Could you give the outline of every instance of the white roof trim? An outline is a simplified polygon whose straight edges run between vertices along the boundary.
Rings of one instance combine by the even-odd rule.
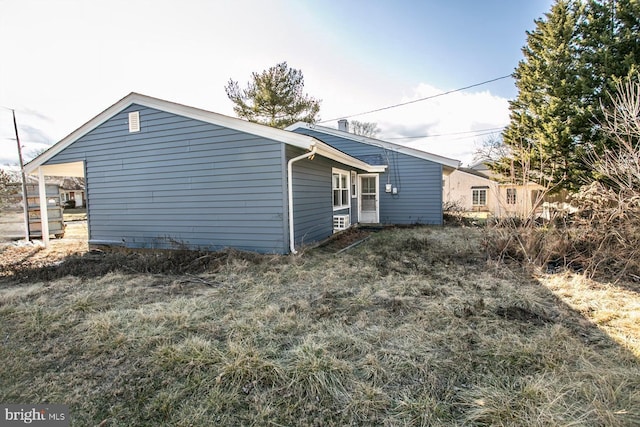
[[[382,140],[371,138],[350,133],[327,127],[315,125],[303,122],[298,122],[284,129],[290,131],[300,128],[305,128],[311,130],[315,130],[323,133],[348,139],[358,142],[383,148],[402,153],[415,157],[439,163],[446,167],[456,169],[460,166],[460,161],[431,153]]]
[[[385,171],[387,167],[386,165],[381,165],[375,166],[354,158],[343,152],[317,139],[315,145],[317,148],[317,153],[325,157],[355,168],[361,169],[371,173],[381,173]]]
[[[133,104],[144,106],[240,131],[285,143],[297,147],[310,150],[313,146],[320,142],[319,154],[333,159],[354,167],[370,171],[379,167],[370,165],[337,150],[332,151],[327,149],[323,143],[312,137],[271,127],[176,103],[132,92],[93,118],[31,161],[25,165],[25,172],[29,174],[36,172],[38,167],[42,165],[77,140],[110,119],[118,113]]]
[[[486,175],[480,171],[474,170],[470,168],[460,168],[456,170],[458,172],[484,179],[490,180],[491,181],[495,181],[490,177]]]

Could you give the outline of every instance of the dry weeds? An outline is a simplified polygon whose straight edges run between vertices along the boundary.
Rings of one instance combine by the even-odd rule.
[[[628,288],[568,275],[536,276],[489,261],[480,242],[483,229],[418,227],[375,232],[365,243],[337,256],[324,250],[309,250],[301,257],[261,256],[230,251],[218,253],[90,253],[78,248],[58,259],[51,252],[7,249],[1,253],[4,275],[0,280],[0,320],[2,327],[0,354],[0,402],[64,402],[71,406],[72,425],[247,425],[594,425],[636,425],[640,422],[639,293]]]

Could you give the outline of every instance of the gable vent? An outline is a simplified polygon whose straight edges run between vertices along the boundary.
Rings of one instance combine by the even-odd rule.
[[[140,124],[139,113],[140,112],[136,111],[134,112],[130,112],[128,116],[129,118],[129,132],[139,132],[140,130]]]

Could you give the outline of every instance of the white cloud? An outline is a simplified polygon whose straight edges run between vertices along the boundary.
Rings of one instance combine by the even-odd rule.
[[[381,130],[380,138],[459,160],[466,164],[471,163],[475,146],[491,133],[483,130],[501,128],[509,123],[508,100],[494,95],[487,91],[476,92],[457,92],[370,114],[353,117],[352,120],[376,122]],[[322,119],[338,117],[346,112],[351,113],[403,103],[443,94],[445,91],[422,82],[411,91],[411,95],[399,97],[393,95],[391,88],[379,92],[363,90],[364,84],[350,87],[326,85],[316,87],[313,96],[323,97]],[[34,111],[18,110],[17,115],[25,159],[30,159],[35,152],[47,147],[83,124],[77,122],[60,130],[60,122],[67,124],[69,120],[53,120],[46,115]],[[0,164],[17,163],[17,152],[12,128],[6,127],[0,158]],[[337,121],[323,124],[327,126],[337,127]],[[4,112],[3,118],[11,119],[10,112]],[[92,118],[91,114],[85,114],[84,120]],[[200,103],[192,106],[207,108]],[[99,112],[100,108],[96,107],[95,112]]]
[[[49,148],[55,141],[51,132],[55,129],[54,121],[45,115],[35,110],[23,109],[17,109],[15,113],[23,158],[25,162],[29,161],[38,153],[45,149]],[[13,164],[18,164],[18,151],[13,123],[13,118],[11,110],[3,107],[0,111],[0,165]]]
[[[457,92],[445,94],[446,91],[425,83],[421,83],[413,89],[411,94],[395,101],[395,105],[434,96],[433,98],[374,113],[353,117],[352,120],[376,122],[381,130],[379,137],[429,152],[460,160],[465,164],[469,164],[472,160],[475,145],[487,137],[490,131],[482,131],[488,129],[494,129],[497,134],[509,121],[508,100],[491,94],[489,91],[473,92]],[[368,105],[371,109],[381,108],[386,105]],[[327,125],[336,127],[335,122]],[[387,105],[394,105],[390,101]]]
[[[480,92],[456,92],[418,103],[425,105],[407,106],[410,112],[408,118],[409,122],[428,119],[432,124],[424,135],[444,135],[410,141],[408,145],[450,157],[456,158],[467,164],[471,162],[475,144],[487,137],[485,129],[492,129],[504,127],[509,123],[509,117],[508,100],[494,95],[487,91]],[[426,84],[421,84],[416,91],[416,98],[431,96],[442,92]],[[471,131],[480,131],[475,133]]]
[[[319,19],[316,6],[281,0],[266,2],[247,0],[228,2],[185,1],[180,3],[164,0],[137,2],[122,0],[83,2],[68,0],[49,2],[22,0],[3,4],[7,10],[0,17],[0,50],[5,58],[13,58],[21,67],[5,67],[0,85],[0,106],[15,108],[26,154],[58,141],[127,94],[134,91],[232,116],[232,105],[224,93],[224,86],[231,77],[244,85],[253,71],[260,71],[286,59],[290,66],[303,70],[308,95],[322,99],[320,119],[325,120],[443,93],[441,89],[414,79],[418,74],[426,81],[432,81],[422,68],[411,70],[416,64],[391,62],[383,50],[362,49],[361,37],[350,39],[349,31],[335,31],[333,20]],[[384,137],[448,134],[504,126],[508,121],[508,102],[487,92],[459,92],[377,113],[353,117],[357,120],[377,122]],[[474,137],[467,135],[405,140],[405,144],[467,162],[472,154]],[[10,110],[0,109],[0,163],[17,161]],[[337,126],[334,120],[325,125]]]

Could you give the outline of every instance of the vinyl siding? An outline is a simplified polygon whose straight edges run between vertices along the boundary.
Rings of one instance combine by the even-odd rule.
[[[333,231],[332,186],[331,179],[332,161],[316,155],[313,160],[305,159],[293,163],[294,230],[296,247],[322,240],[332,235]],[[304,153],[299,148],[287,147],[287,160]]]
[[[442,224],[442,165],[438,163],[348,139],[322,133],[311,129],[299,128],[295,132],[315,137],[339,150],[357,158],[361,156],[380,155],[388,162],[388,168],[386,172],[380,174],[379,182],[380,204],[380,222],[386,224]],[[398,189],[398,194],[385,193],[385,186],[388,182]]]
[[[356,199],[350,199],[351,207],[333,211],[332,188],[332,169],[336,168],[346,171],[350,176],[350,171],[354,170],[358,173],[364,172],[320,156],[315,156],[313,160],[304,159],[293,164],[294,225],[296,247],[324,240],[333,234],[333,215],[350,213],[357,217],[357,208]],[[304,153],[300,149],[287,146],[286,153],[287,160]]]
[[[45,163],[52,164],[84,160],[86,173],[90,242],[111,242],[134,248],[170,248],[182,245],[189,247],[213,250],[229,247],[266,253],[287,253],[288,249],[286,229],[286,204],[283,186],[285,171],[283,156],[283,143],[150,108],[132,105],[79,139]],[[128,115],[130,111],[140,111],[140,132],[128,133]]]

